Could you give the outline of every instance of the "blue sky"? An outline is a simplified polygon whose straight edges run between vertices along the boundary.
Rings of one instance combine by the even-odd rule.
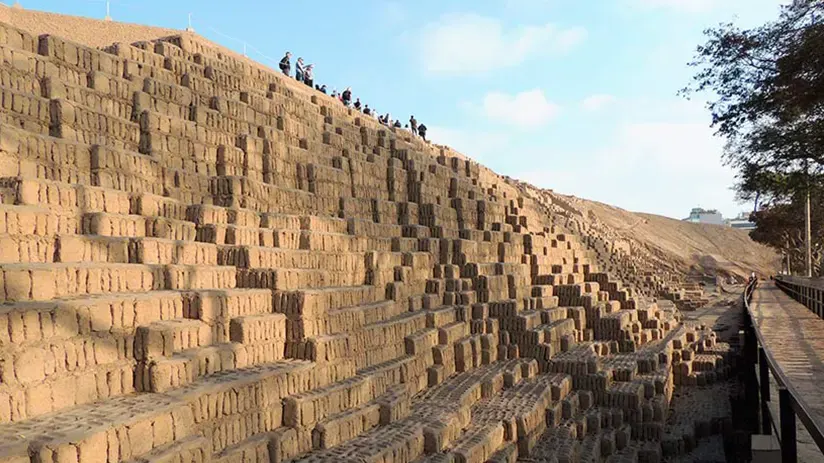
[[[733,173],[719,162],[723,141],[713,137],[702,101],[686,101],[675,93],[688,83],[693,71],[686,66],[706,27],[733,20],[748,26],[776,17],[781,0],[420,0],[412,2],[382,0],[334,1],[236,0],[232,1],[176,0],[111,0],[111,16],[116,20],[183,29],[189,12],[196,32],[241,52],[246,41],[248,56],[271,66],[287,49],[315,65],[316,81],[340,89],[351,85],[354,94],[380,111],[406,121],[411,113],[430,128],[429,138],[455,148],[500,173],[517,177],[547,188],[633,210],[683,218],[692,207],[716,208],[729,217],[753,206],[736,204],[732,190]],[[104,0],[21,0],[23,7],[101,18],[106,14]]]

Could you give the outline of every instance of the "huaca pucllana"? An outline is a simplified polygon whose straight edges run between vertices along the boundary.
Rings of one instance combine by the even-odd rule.
[[[635,255],[616,249],[603,231],[570,220],[547,193],[499,176],[462,155],[361,114],[322,93],[188,33],[96,49],[53,35],[36,35],[0,23],[0,399],[0,463],[263,463],[292,461],[401,463],[414,462],[657,462],[689,455],[701,442],[730,428],[728,407],[695,407],[690,419],[673,423],[669,414],[674,393],[723,381],[730,371],[732,350],[709,327],[688,323],[664,294],[680,291],[673,268],[658,276]]]

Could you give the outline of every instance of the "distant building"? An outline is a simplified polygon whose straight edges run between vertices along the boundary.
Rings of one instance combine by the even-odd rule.
[[[700,208],[693,208],[690,213],[689,217],[682,220],[693,223],[697,223],[719,225],[725,225],[725,222],[721,213],[716,210],[707,210]]]
[[[729,226],[733,228],[745,230],[752,230],[756,228],[756,224],[750,221],[748,213],[741,213],[738,217],[731,219],[727,219],[726,221]]]
[[[713,209],[708,210],[701,208],[693,208],[689,216],[682,221],[693,223],[709,224],[727,226],[738,229],[745,230],[752,230],[756,228],[756,224],[749,220],[749,213],[743,212],[733,219],[724,219],[721,213]]]

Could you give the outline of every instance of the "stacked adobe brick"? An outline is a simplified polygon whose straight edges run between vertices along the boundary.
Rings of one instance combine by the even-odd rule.
[[[542,208],[484,167],[366,118],[279,75],[237,59],[204,40],[186,34],[96,50],[51,35],[37,37],[3,24],[0,28],[0,392],[0,463],[79,463],[135,461],[209,462],[322,461],[498,461],[638,456],[654,461],[666,451],[664,428],[674,384],[704,384],[723,372],[723,353],[696,355],[716,345],[710,329],[682,325],[677,311],[657,307],[599,269],[596,256],[575,233],[563,232]]]
[[[598,264],[616,279],[638,290],[639,295],[678,301],[685,301],[684,307],[694,308],[704,304],[703,293],[697,295],[692,287],[686,288],[682,281],[687,275],[683,269],[687,265],[682,262],[673,262],[672,256],[668,256],[659,250],[627,237],[622,231],[631,232],[632,224],[625,230],[614,229],[603,223],[593,214],[583,217],[581,210],[581,201],[572,197],[563,197],[522,182],[510,181],[524,194],[545,210],[553,213],[561,227],[583,237],[582,241],[587,247],[595,252]]]

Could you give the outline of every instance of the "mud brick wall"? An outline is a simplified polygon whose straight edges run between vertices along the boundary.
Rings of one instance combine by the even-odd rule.
[[[546,203],[457,152],[425,142],[402,129],[387,128],[317,92],[187,32],[96,49],[50,34],[37,36],[0,23],[0,462],[114,462],[131,461],[229,462],[332,461],[509,461],[543,455],[608,455],[630,447],[630,439],[650,440],[661,451],[668,408],[675,388],[708,384],[724,377],[729,354],[707,328],[682,326],[677,311],[658,309],[599,265],[600,254],[580,234],[560,227]],[[598,452],[583,437],[598,438]]]

